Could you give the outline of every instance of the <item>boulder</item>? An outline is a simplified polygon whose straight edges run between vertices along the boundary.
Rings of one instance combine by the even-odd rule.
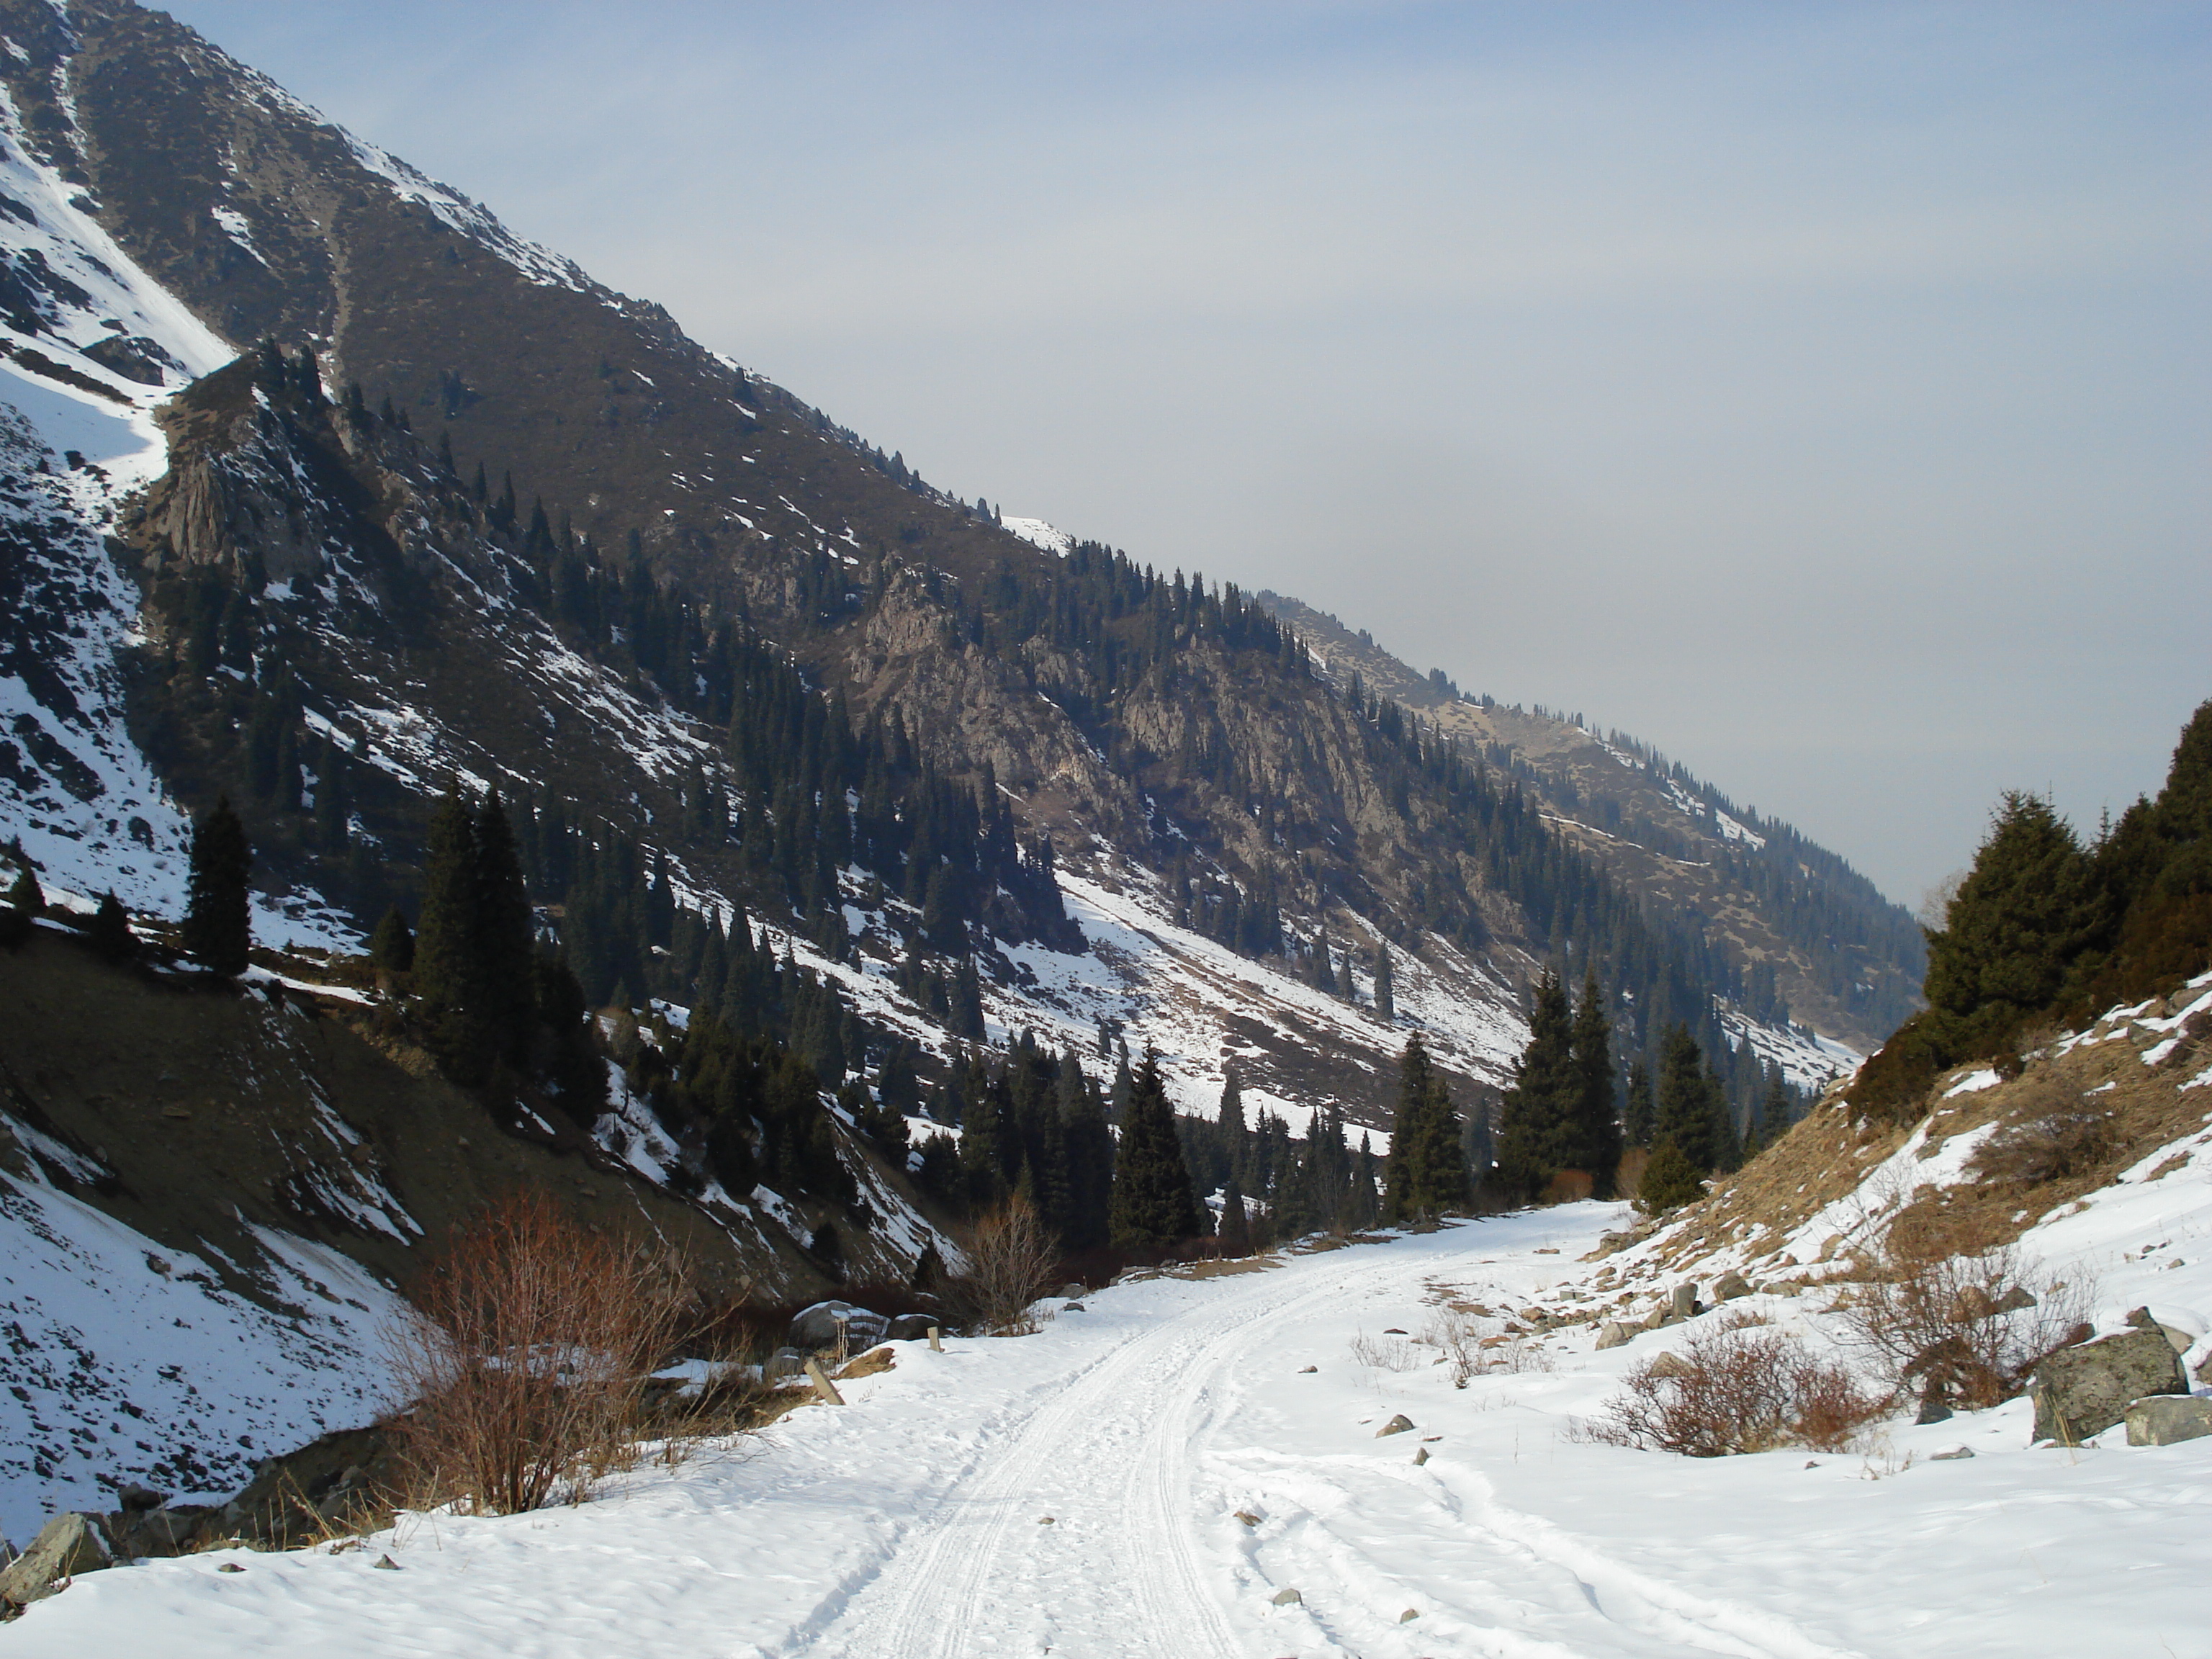
[[[1302,1595],[1297,1589],[1286,1588],[1275,1594],[1272,1599],[1272,1604],[1277,1606],[1286,1606],[1302,1603]]]
[[[1625,1345],[1632,1340],[1635,1331],[1632,1326],[1619,1321],[1612,1321],[1604,1324],[1601,1329],[1595,1346],[1601,1351]]]
[[[2212,1437],[2212,1397],[2160,1395],[2140,1399],[2129,1406],[2125,1414],[2127,1443],[2132,1446],[2162,1446],[2201,1437]]]
[[[1672,1293],[1668,1316],[1670,1320],[1686,1320],[1696,1316],[1702,1309],[1697,1297],[1697,1284],[1692,1280],[1676,1285]]]
[[[1716,1298],[1722,1302],[1730,1301],[1754,1294],[1754,1286],[1739,1273],[1730,1272],[1720,1277],[1714,1288]]]
[[[787,1340],[793,1346],[810,1351],[836,1347],[842,1336],[848,1349],[857,1350],[883,1340],[890,1322],[883,1315],[841,1301],[825,1301],[804,1309],[793,1318]]]
[[[2037,1305],[2037,1298],[2023,1287],[2016,1285],[2010,1287],[1995,1303],[1993,1310],[1997,1313],[2006,1313],[2033,1308]]]
[[[885,1334],[886,1339],[891,1340],[918,1340],[926,1339],[931,1328],[939,1322],[936,1317],[924,1314],[905,1314],[893,1317],[889,1322]]]
[[[1061,1311],[1068,1313],[1083,1312],[1088,1311],[1083,1303],[1078,1301],[1066,1303]]]
[[[1087,1293],[1087,1287],[1079,1283],[1070,1283],[1062,1286],[1057,1293],[1061,1299],[1079,1299]]]
[[[1384,1425],[1376,1431],[1376,1437],[1384,1437],[1411,1431],[1416,1426],[1412,1421],[1402,1414],[1395,1414]]]
[[[1671,1352],[1662,1352],[1648,1364],[1648,1374],[1655,1377],[1671,1378],[1691,1375],[1693,1369],[1689,1364]]]
[[[2162,1330],[2153,1325],[2058,1350],[2040,1361],[2033,1372],[2034,1438],[2076,1443],[2124,1422],[2130,1404],[2151,1395],[2186,1395],[2189,1388],[2178,1355]]]
[[[100,1518],[83,1513],[64,1513],[48,1522],[28,1548],[0,1575],[0,1600],[20,1607],[52,1595],[75,1575],[108,1567],[116,1557]]]

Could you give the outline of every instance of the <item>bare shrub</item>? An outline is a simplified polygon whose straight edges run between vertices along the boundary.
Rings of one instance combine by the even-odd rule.
[[[1978,1410],[2017,1395],[2037,1362],[2072,1339],[2093,1297],[2088,1285],[2045,1283],[2038,1294],[2028,1286],[2031,1273],[2014,1245],[1948,1255],[1936,1244],[1893,1231],[1841,1310],[1852,1340],[1870,1356],[1899,1391],[1917,1390],[1926,1399]]]
[[[966,1318],[988,1334],[997,1335],[1032,1334],[1038,1328],[1030,1307],[1051,1286],[1058,1263],[1054,1239],[1026,1198],[1017,1193],[1005,1206],[980,1219],[961,1242],[969,1263],[967,1270],[947,1281],[950,1296]]]
[[[457,1502],[474,1514],[511,1514],[542,1507],[559,1497],[583,1502],[600,1478],[626,1464],[641,1419],[647,1374],[678,1338],[686,1303],[681,1264],[662,1249],[585,1231],[537,1194],[512,1194],[457,1230],[410,1291],[411,1310],[387,1333],[392,1374],[407,1407],[392,1423],[401,1463],[416,1503]]]
[[[2054,1113],[1996,1131],[1976,1148],[1968,1163],[1968,1172],[1983,1180],[2030,1186],[2091,1173],[2112,1156],[2118,1144],[2114,1116],[2108,1112],[2070,1111]]]
[[[1410,1342],[1401,1337],[1389,1334],[1370,1338],[1363,1332],[1355,1335],[1350,1348],[1355,1361],[1368,1369],[1403,1372],[1419,1369],[1425,1363]]]
[[[1454,1387],[1464,1389],[1472,1377],[1485,1369],[1480,1325],[1471,1316],[1450,1309],[1439,1313],[1424,1330],[1419,1340],[1437,1349],[1449,1365]]]
[[[1626,1392],[1610,1400],[1597,1419],[1577,1425],[1578,1437],[1601,1443],[1668,1450],[1692,1456],[1717,1456],[1799,1446],[1826,1451],[1841,1450],[1884,1407],[1885,1401],[1861,1387],[1844,1367],[1820,1358],[1778,1330],[1714,1327],[1692,1330],[1679,1354],[1654,1356],[1624,1378]]]

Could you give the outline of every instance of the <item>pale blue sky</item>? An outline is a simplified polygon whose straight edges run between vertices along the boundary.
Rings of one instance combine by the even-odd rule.
[[[1587,713],[1656,743],[1735,794],[1833,845],[1904,902],[1966,860],[1998,790],[2045,787],[2081,823],[2156,784],[2181,720],[2212,689],[2207,211],[2212,9],[2205,5],[740,5],[186,0],[168,9],[346,125],[471,193],[617,288],[662,301],[696,337],[775,378],[951,488],[1126,547],[1141,559],[1299,593],[1469,690]]]

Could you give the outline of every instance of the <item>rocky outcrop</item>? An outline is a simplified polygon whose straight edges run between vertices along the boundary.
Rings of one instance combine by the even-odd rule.
[[[2188,1394],[2188,1386],[2179,1356],[2162,1329],[2154,1327],[2130,1330],[2058,1351],[2039,1363],[2031,1386],[2035,1403],[2034,1438],[2077,1443],[2124,1422],[2132,1404],[2151,1395]]]

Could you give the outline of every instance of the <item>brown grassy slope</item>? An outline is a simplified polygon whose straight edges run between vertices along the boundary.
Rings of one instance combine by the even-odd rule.
[[[2212,1109],[2212,1091],[2181,1089],[2212,1057],[2212,1014],[2199,1013],[2184,1028],[2180,1041],[2154,1066],[2142,1057],[2162,1036],[2124,1016],[2099,1021],[2086,1041],[2062,1051],[2054,1033],[2045,1033],[2023,1054],[2019,1075],[1990,1088],[1947,1097],[1945,1091],[1977,1068],[1960,1067],[1939,1078],[1921,1104],[1927,1156],[1953,1138],[1990,1124],[2018,1128],[2057,1115],[2098,1114],[2106,1118],[2104,1147],[2080,1170],[2040,1180],[1976,1178],[1923,1193],[1890,1224],[1892,1236],[1963,1251],[2011,1243],[2046,1215],[2104,1186],[2151,1152],[2202,1125]],[[1781,1249],[1782,1241],[1831,1203],[1848,1197],[1872,1168],[1903,1146],[1913,1130],[1856,1115],[1838,1087],[1790,1132],[1690,1211],[1662,1253],[1666,1266],[1684,1268],[1723,1249],[1739,1249],[1753,1258]],[[1813,1255],[1823,1263],[1847,1254],[1841,1237],[1819,1241]],[[2171,1012],[2203,993],[2177,993]]]
[[[306,1235],[403,1284],[414,1272],[415,1248],[347,1218],[333,1193],[368,1202],[380,1182],[435,1242],[452,1224],[498,1194],[518,1187],[542,1189],[586,1224],[638,1229],[662,1237],[691,1259],[708,1294],[732,1294],[750,1282],[773,1294],[811,1295],[827,1289],[819,1271],[781,1238],[734,1239],[703,1214],[582,1148],[566,1152],[500,1132],[482,1105],[429,1073],[376,1047],[335,1004],[316,1012],[233,988],[183,988],[100,961],[80,941],[46,932],[0,960],[0,1109],[104,1167],[106,1176],[76,1181],[47,1160],[49,1179],[161,1244],[207,1256],[206,1243],[240,1263],[262,1257],[248,1224]],[[31,1146],[0,1126],[0,1169],[20,1178],[30,1174]],[[330,1130],[319,1097],[360,1139],[352,1146]],[[266,1292],[245,1278],[232,1288],[252,1297]]]

